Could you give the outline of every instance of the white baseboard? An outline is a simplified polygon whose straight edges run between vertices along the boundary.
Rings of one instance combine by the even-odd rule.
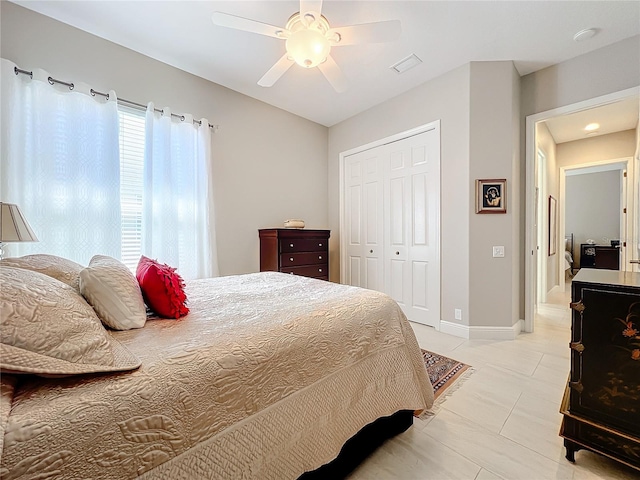
[[[518,320],[515,324],[510,327],[478,326],[468,326],[442,320],[440,323],[440,332],[467,339],[500,340],[512,340],[516,338],[523,329],[524,324],[524,320]]]
[[[447,321],[441,320],[440,323],[440,332],[459,337],[469,339],[469,328],[468,326],[455,323]]]

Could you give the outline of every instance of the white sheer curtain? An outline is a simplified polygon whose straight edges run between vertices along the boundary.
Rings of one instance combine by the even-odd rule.
[[[0,200],[18,205],[40,241],[37,243],[15,243],[7,245],[8,255],[15,256],[42,252],[62,256],[86,265],[94,254],[100,253],[120,258],[120,224],[118,114],[116,95],[112,90],[108,99],[91,96],[89,86],[75,83],[73,91],[62,85],[50,85],[48,81],[49,74],[42,70],[34,70],[32,79],[27,75],[14,73],[16,65],[5,59],[1,59],[1,123]]]
[[[179,274],[186,279],[211,277],[219,275],[216,250],[211,163],[211,136],[207,119],[202,119],[199,127],[190,115],[184,115],[183,119],[172,119],[170,110],[166,107],[161,114],[154,112],[154,106],[152,102],[147,107],[143,197],[142,254],[176,268]]]

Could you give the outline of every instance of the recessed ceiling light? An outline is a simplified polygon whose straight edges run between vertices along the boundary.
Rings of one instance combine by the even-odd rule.
[[[575,42],[581,42],[589,39],[596,35],[598,33],[599,29],[595,28],[588,28],[580,31],[575,34],[573,38]]]
[[[588,132],[590,132],[599,129],[600,125],[601,124],[595,123],[590,123],[583,129]]]
[[[390,68],[397,72],[398,74],[403,73],[412,68],[422,63],[422,60],[413,54],[392,65]]]

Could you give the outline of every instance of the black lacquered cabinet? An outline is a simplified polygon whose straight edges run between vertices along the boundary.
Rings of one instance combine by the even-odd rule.
[[[573,461],[576,450],[585,448],[608,456],[640,470],[640,274],[615,271],[586,269],[579,272],[572,282],[572,301],[571,370],[561,409],[564,416],[560,434],[564,437],[568,460]]]

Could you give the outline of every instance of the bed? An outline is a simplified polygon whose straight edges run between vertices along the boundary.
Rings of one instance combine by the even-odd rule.
[[[431,407],[434,396],[414,333],[397,304],[383,293],[275,272],[189,281],[186,286],[190,314],[178,320],[149,318],[143,328],[107,332],[110,338],[139,360],[140,367],[127,371],[46,378],[41,376],[3,373],[0,401],[0,476],[4,479],[66,478],[223,479],[283,479],[310,478],[328,463],[316,478],[337,478],[326,469],[346,459],[352,469],[350,455],[363,455],[359,440],[369,441],[377,428],[386,436],[400,432],[411,424],[411,414]],[[4,267],[0,273],[15,272],[18,268]]]
[[[565,267],[565,271],[569,277],[572,277],[574,273],[574,258],[573,254],[574,250],[574,236],[571,232],[571,234],[565,235],[565,247],[564,251]]]

